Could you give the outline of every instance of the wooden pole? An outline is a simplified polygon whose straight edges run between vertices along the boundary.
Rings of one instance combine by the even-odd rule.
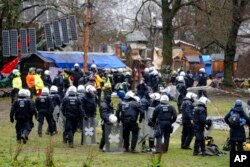
[[[90,9],[91,7],[90,0],[86,0],[86,5],[85,3],[86,8],[85,15],[85,25],[84,40],[84,65],[83,69],[84,67],[84,72],[87,72],[88,70],[88,56],[89,40],[90,29],[91,21],[91,14]]]

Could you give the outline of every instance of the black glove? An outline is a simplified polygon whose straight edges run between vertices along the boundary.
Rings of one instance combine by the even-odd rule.
[[[14,118],[10,118],[10,122],[13,123],[14,123]]]

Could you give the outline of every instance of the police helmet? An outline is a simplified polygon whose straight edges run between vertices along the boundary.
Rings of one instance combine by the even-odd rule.
[[[50,75],[50,71],[49,70],[45,70],[44,73],[44,75]]]
[[[197,98],[197,94],[196,94],[192,92],[189,92],[186,94],[186,98],[190,99],[194,99]]]
[[[184,82],[185,81],[183,76],[178,76],[177,79],[178,82]]]
[[[180,76],[184,76],[183,77],[187,74],[183,71],[181,71],[180,74]]]
[[[199,98],[198,102],[204,104],[205,105],[209,102],[211,101],[206,97],[203,96]]]
[[[27,96],[25,97],[31,97],[31,93],[29,89],[25,89],[26,93]]]
[[[77,92],[77,90],[75,86],[70,86],[67,91],[68,93],[68,95],[75,95]]]
[[[151,95],[150,93],[150,98],[153,100],[160,101],[161,95],[158,93],[152,93]]]
[[[242,101],[239,99],[238,98],[235,102],[235,107],[241,107],[242,105]]]
[[[96,88],[94,86],[90,85],[89,85],[87,86],[86,87],[86,92],[90,94],[94,94],[96,92]]]
[[[52,87],[51,85],[50,92],[58,92],[58,87],[54,85]]]
[[[160,99],[160,102],[166,104],[169,102],[169,97],[166,95],[162,95]]]
[[[200,72],[201,72],[205,73],[205,69],[204,68],[200,68],[199,71]]]
[[[122,67],[121,69],[120,67],[118,70],[119,73],[122,73],[123,71]]]
[[[18,93],[18,96],[21,97],[27,97],[27,91],[24,89],[20,89]]]
[[[144,71],[146,73],[150,72],[149,71],[149,68],[145,68]]]
[[[49,93],[49,89],[46,87],[43,88],[41,93],[43,94],[41,95],[48,95]]]
[[[81,92],[79,93],[85,92],[85,86],[81,85],[80,84],[77,88],[77,92]]]
[[[79,65],[80,64],[76,63],[75,62],[74,67],[79,67]]]
[[[135,94],[133,93],[135,92],[129,91],[125,94],[125,98],[127,99],[131,98],[134,98]]]

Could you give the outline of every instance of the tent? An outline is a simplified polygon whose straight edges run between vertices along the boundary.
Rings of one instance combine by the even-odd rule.
[[[4,65],[0,72],[6,74],[10,74],[12,71],[17,65],[19,61],[18,57],[15,58],[11,61],[5,64]]]
[[[62,68],[72,68],[76,62],[77,63],[78,63],[82,69],[83,65],[83,57],[84,53],[82,52],[61,52],[41,51],[37,51],[37,55],[42,58],[52,61],[57,67]],[[98,68],[126,68],[126,66],[115,54],[111,53],[88,53],[88,67],[90,67],[92,63],[96,64]]]
[[[209,75],[213,74],[212,73],[212,60],[210,56],[211,55],[202,55],[202,60],[205,65],[205,72]]]

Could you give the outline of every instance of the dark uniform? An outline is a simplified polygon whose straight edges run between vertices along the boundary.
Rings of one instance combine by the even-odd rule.
[[[185,97],[187,93],[187,88],[184,82],[179,82],[178,80],[176,87],[176,88],[180,94],[179,93],[177,104],[179,113],[181,113],[181,107],[183,100]]]
[[[123,83],[125,80],[124,75],[122,73],[116,72],[113,74],[113,79],[115,84],[119,83]]]
[[[142,82],[144,83],[139,83],[136,88],[137,90],[137,95],[141,98],[143,98],[146,92],[148,92],[148,88],[146,84],[147,83]]]
[[[16,122],[16,127],[15,125],[16,131],[16,137],[18,142],[22,142],[21,141],[22,138],[24,145],[28,139],[28,136],[32,128],[32,123],[31,125],[30,119],[31,121],[34,114],[36,118],[37,117],[33,102],[29,99],[28,99],[24,96],[19,96],[19,98],[13,102],[11,109],[10,116],[10,120],[13,124],[15,118]]]
[[[82,71],[78,68],[80,67],[75,67],[73,71],[72,70],[73,84],[76,88],[78,85],[79,80],[82,76],[83,78],[83,74]]]
[[[136,150],[135,150],[138,138],[139,128],[137,122],[139,116],[140,116],[139,120],[140,124],[144,116],[143,111],[141,108],[139,103],[137,102],[132,98],[126,99],[125,97],[125,100],[123,102],[119,103],[116,115],[119,121],[120,119],[123,124],[123,134],[124,144],[124,148],[126,152],[129,150],[129,146],[130,132],[132,132],[131,151],[132,152],[136,152]]]
[[[206,86],[207,82],[207,77],[206,73],[200,72],[199,71],[198,82],[197,86]],[[199,90],[198,93],[198,97],[204,96],[207,97],[207,92],[204,90]]]
[[[92,95],[86,92],[84,96],[82,96],[81,101],[81,102],[83,106],[83,110],[84,110],[87,117],[90,118],[95,118],[96,116],[97,101],[97,97],[96,95]]]
[[[69,95],[62,100],[62,113],[66,118],[65,130],[63,136],[64,143],[65,142],[69,141],[69,146],[72,147],[73,147],[74,137],[74,133],[76,132],[78,123],[81,119],[86,117],[83,109],[82,106],[81,100],[76,96],[76,93],[70,92],[69,91]],[[67,141],[65,141],[66,139],[67,137]]]
[[[188,98],[184,98],[184,100],[181,106],[182,120],[183,129],[182,130],[181,144],[181,148],[184,149],[190,149],[190,144],[194,135],[193,125],[194,124],[190,121],[193,120],[192,116],[192,112],[194,107],[193,106],[193,100]]]
[[[54,108],[52,99],[49,96],[49,94],[43,94],[42,92],[42,95],[36,98],[35,103],[36,108],[38,112],[38,123],[39,121],[38,128],[38,134],[40,138],[42,135],[42,128],[44,121],[44,117],[45,117],[49,127],[49,134],[50,132],[51,136],[54,131],[54,127],[53,122],[54,124],[53,117],[53,112]]]
[[[113,107],[111,103],[111,96],[109,95],[107,95],[104,102],[101,103],[100,108],[100,115],[103,122],[102,125],[102,135],[99,147],[99,149],[103,150],[103,148],[105,144],[105,126],[107,127],[111,126],[111,123],[109,121],[109,116],[114,113]]]
[[[62,72],[61,71],[57,73],[59,74],[54,78],[53,83],[53,85],[57,86],[58,90],[58,92],[60,96],[61,100],[64,96],[64,81]]]
[[[172,125],[176,120],[177,116],[176,111],[173,106],[172,106],[169,104],[164,104],[162,103],[156,107],[153,113],[152,122],[152,123],[156,128],[155,132],[155,136],[157,139],[157,146],[156,151],[159,152],[168,152],[170,134],[172,133],[173,129]],[[162,138],[164,138],[164,145],[162,142]]]
[[[245,113],[242,107],[243,106],[236,106],[230,110],[227,114],[224,119],[227,124],[229,125],[230,129],[230,135],[231,151],[236,151],[236,145],[237,147],[237,151],[243,151],[243,142],[247,141],[246,140],[245,130],[244,125],[247,124],[250,126],[250,120]],[[233,115],[234,114],[238,114],[239,116],[239,124],[237,125],[233,124],[230,120],[231,115]]]
[[[52,81],[49,75],[44,75],[43,80],[45,88],[46,87],[50,88],[52,85]]]
[[[159,75],[151,75],[150,79],[151,77],[151,87],[153,92],[158,92],[159,87],[160,79]]]
[[[194,130],[195,139],[194,150],[193,155],[198,155],[199,153],[199,149],[201,149],[202,156],[203,155],[205,155],[205,143],[204,132],[207,121],[206,122],[207,114],[207,109],[204,103],[198,103],[193,110],[193,114]]]

